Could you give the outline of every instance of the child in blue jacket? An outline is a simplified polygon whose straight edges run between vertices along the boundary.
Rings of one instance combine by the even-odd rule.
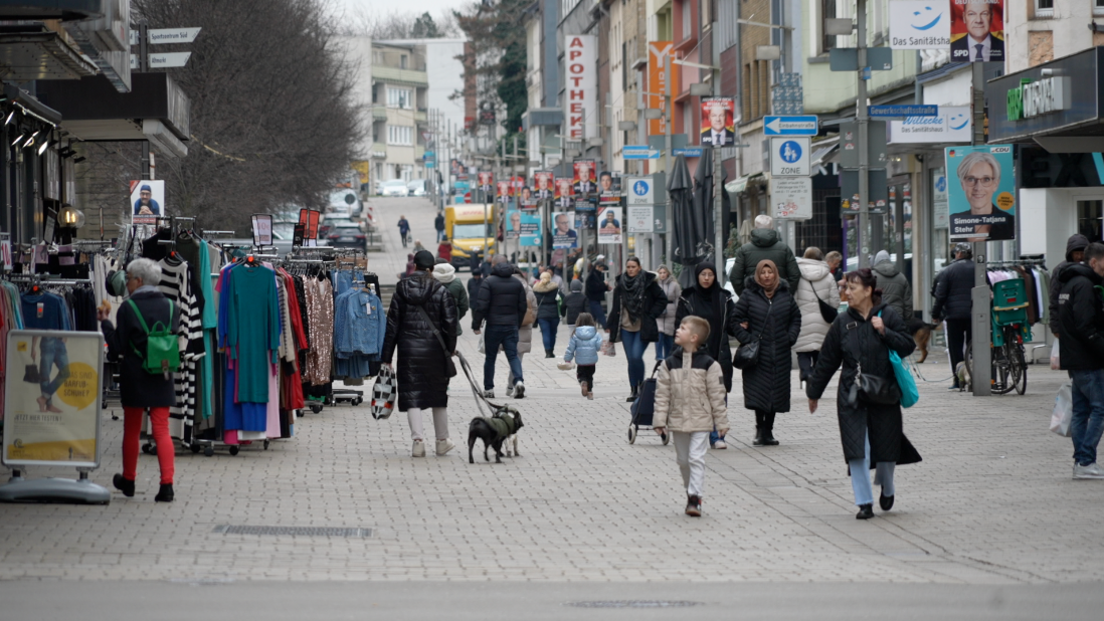
[[[579,313],[576,322],[576,326],[573,332],[564,358],[565,362],[570,362],[574,356],[577,364],[577,378],[580,384],[582,395],[592,400],[594,375],[603,339],[601,332],[597,328],[594,317],[589,313]]]

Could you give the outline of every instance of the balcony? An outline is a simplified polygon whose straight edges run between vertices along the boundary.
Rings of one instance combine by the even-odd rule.
[[[387,116],[387,109],[385,105],[379,104],[373,104],[372,108],[372,112],[373,120],[386,120]]]
[[[370,159],[386,160],[388,147],[385,143],[375,142],[371,145]]]
[[[428,77],[426,71],[418,71],[377,65],[372,67],[372,77],[375,82],[382,82],[388,84],[428,88]]]

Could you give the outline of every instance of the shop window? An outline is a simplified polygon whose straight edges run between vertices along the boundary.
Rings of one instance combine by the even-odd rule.
[[[1079,200],[1077,204],[1078,226],[1077,232],[1087,237],[1090,242],[1098,242],[1102,241],[1101,229],[1102,218],[1104,218],[1104,200]]]

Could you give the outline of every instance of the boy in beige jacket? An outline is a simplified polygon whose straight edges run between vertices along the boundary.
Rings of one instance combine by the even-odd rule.
[[[709,444],[709,434],[715,427],[722,438],[728,430],[726,395],[721,366],[699,346],[708,341],[710,326],[707,320],[696,316],[687,316],[675,331],[674,343],[678,348],[659,366],[653,426],[657,434],[669,429],[676,449],[676,460],[679,465],[688,498],[685,514],[696,517],[701,515],[702,491],[704,475],[704,462]]]

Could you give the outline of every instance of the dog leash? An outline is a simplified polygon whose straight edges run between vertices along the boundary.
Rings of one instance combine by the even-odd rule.
[[[481,413],[486,415],[485,417],[490,418],[494,417],[502,410],[507,409],[506,406],[496,404],[492,402],[485,397],[474,379],[470,365],[464,356],[458,350],[454,355],[458,358],[461,367],[468,381],[472,391],[473,396]],[[484,404],[491,409],[489,416],[484,409]]]

